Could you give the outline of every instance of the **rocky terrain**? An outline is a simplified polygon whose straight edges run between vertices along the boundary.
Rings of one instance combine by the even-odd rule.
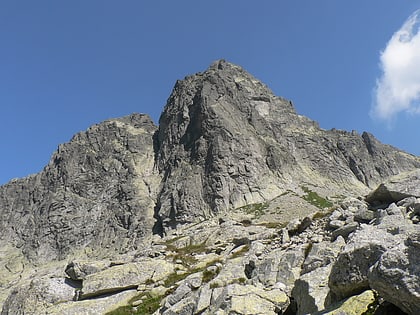
[[[221,60],[214,63],[205,71],[177,81],[156,127],[148,115],[136,114],[106,121],[74,136],[69,143],[61,145],[41,173],[13,181],[0,187],[0,303],[5,314],[420,314],[420,158],[381,143],[372,134],[321,129],[316,122],[297,114],[291,102],[275,95],[262,83],[238,66]]]

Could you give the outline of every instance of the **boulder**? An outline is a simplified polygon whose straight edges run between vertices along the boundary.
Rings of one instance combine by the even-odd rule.
[[[352,296],[345,300],[337,303],[328,308],[328,309],[318,313],[315,313],[315,315],[346,315],[357,315],[364,314],[369,310],[369,306],[375,301],[375,295],[373,291],[367,290],[360,294]]]
[[[341,236],[346,239],[352,233],[356,231],[359,226],[359,223],[355,222],[351,222],[351,223],[343,225],[342,227],[338,228],[332,232],[332,239],[334,240],[339,236]]]
[[[135,290],[129,290],[110,295],[99,298],[85,300],[81,301],[56,304],[48,308],[46,313],[41,312],[31,313],[37,315],[41,314],[56,315],[91,315],[106,314],[113,311],[122,306],[128,305],[130,300],[137,296],[138,292]],[[29,315],[30,313],[24,313]],[[14,313],[8,313],[11,314],[16,314]]]
[[[279,282],[285,285],[289,294],[293,287],[295,280],[299,278],[302,269],[302,265],[305,259],[305,249],[309,245],[305,244],[289,250],[276,249],[271,252],[256,264],[255,268],[252,273],[252,278],[257,280],[266,286],[271,286]]]
[[[163,279],[175,271],[174,264],[168,262],[164,260],[156,259],[155,260],[150,259],[139,262],[114,266],[99,272],[89,275],[87,275],[83,282],[83,287],[79,298],[84,299],[108,293],[116,292],[132,288],[135,288],[140,284],[148,282],[155,282]]]
[[[330,304],[330,290],[328,286],[328,277],[330,273],[332,265],[331,264],[326,266],[318,268],[310,272],[306,273],[296,280],[294,287],[292,291],[292,295],[297,305],[297,315],[312,314],[323,309]]]
[[[72,260],[66,267],[65,272],[71,279],[76,280],[82,280],[86,278],[86,276],[104,270],[110,266],[110,261],[96,261],[76,260]]]
[[[398,244],[400,239],[382,229],[369,225],[362,225],[361,229],[354,233],[342,252],[339,255],[336,261],[333,265],[329,279],[329,285],[334,295],[334,299],[338,301],[352,295],[357,294],[369,288],[368,274],[369,268],[375,264],[383,253],[389,248]]]
[[[366,201],[373,205],[382,204],[388,204],[402,200],[408,197],[420,197],[420,170],[416,168],[416,170],[408,172],[402,173],[393,177],[380,185],[366,197]]]
[[[12,314],[35,314],[33,315],[44,313],[48,307],[57,304],[72,301],[75,299],[76,293],[81,288],[81,283],[70,279],[43,277],[33,279],[22,285],[15,288],[7,298],[3,306],[1,315]]]
[[[377,291],[379,295],[389,302],[397,306],[404,311],[411,315],[420,314],[420,227],[416,227],[412,232],[408,234],[406,241],[393,248],[388,249],[380,258],[377,263],[373,265],[368,274],[369,284],[371,288]]]
[[[303,264],[301,274],[307,273],[330,264],[335,261],[335,260],[346,244],[344,238],[339,235],[334,242],[330,242],[326,241],[318,243],[314,243]]]
[[[231,284],[226,287],[222,296],[224,298],[218,300],[220,304],[219,309],[226,311],[224,312],[229,314],[270,315],[274,315],[279,313],[280,311],[285,310],[289,302],[289,300],[286,294],[278,289],[267,290],[251,285],[247,285]]]

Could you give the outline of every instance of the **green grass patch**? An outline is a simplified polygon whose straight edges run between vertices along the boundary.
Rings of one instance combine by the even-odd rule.
[[[321,209],[328,208],[333,206],[333,203],[324,198],[320,196],[315,192],[310,190],[308,187],[302,186],[301,187],[305,194],[302,198],[307,201],[309,203]]]
[[[207,283],[214,279],[218,274],[218,270],[219,272],[218,268],[217,271],[204,270],[203,273],[202,281],[205,283]]]
[[[144,293],[134,297],[129,301],[129,305],[122,306],[112,311],[105,314],[106,315],[148,315],[153,313],[160,307],[160,303],[164,296],[152,296],[148,293]],[[138,301],[138,300],[142,299],[142,303],[136,307],[130,306],[134,301]]]
[[[208,249],[204,243],[200,243],[202,244],[194,244],[190,245],[180,248],[178,248],[170,244],[166,244],[167,250],[174,252],[173,254],[168,255],[168,257],[172,257],[173,262],[180,260],[184,266],[188,268],[192,265],[198,262],[198,261],[194,256],[201,253],[206,253]]]
[[[247,214],[253,215],[256,218],[258,218],[262,216],[265,212],[269,205],[267,202],[263,202],[265,203],[257,203],[246,205],[242,207],[239,208],[239,210],[241,210],[245,212]]]

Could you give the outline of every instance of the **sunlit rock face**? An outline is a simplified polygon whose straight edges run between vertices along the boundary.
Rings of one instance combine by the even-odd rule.
[[[148,115],[136,114],[105,121],[77,134],[67,143],[60,145],[43,171],[26,178],[14,180],[0,188],[0,302],[3,314],[104,314],[120,307],[158,314],[256,314],[304,314],[354,302],[365,296],[359,309],[365,309],[372,300],[372,289],[376,290],[385,301],[411,314],[418,314],[418,248],[420,213],[418,186],[420,159],[380,142],[371,134],[321,129],[316,122],[297,114],[291,102],[275,95],[262,83],[239,66],[221,60],[213,63],[208,69],[177,82],[156,127]],[[400,294],[392,290],[394,264],[398,270]]]

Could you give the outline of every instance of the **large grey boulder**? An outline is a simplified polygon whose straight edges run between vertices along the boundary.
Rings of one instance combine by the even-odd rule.
[[[381,297],[397,306],[406,312],[411,315],[420,314],[420,226],[413,226],[412,232],[408,234],[406,241],[393,248],[388,249],[372,267],[369,272],[368,277],[370,287],[378,292]]]
[[[405,198],[410,197],[420,197],[420,170],[418,169],[408,172],[404,172],[393,177],[381,184],[365,198],[369,203],[376,204],[386,203],[389,204],[395,202],[395,203]]]
[[[253,315],[273,315],[278,314],[286,309],[289,303],[289,298],[285,293],[278,289],[264,289],[256,286],[250,285],[230,284],[221,290],[219,295],[208,311],[202,314],[230,314]]]
[[[330,304],[330,290],[328,286],[328,277],[330,273],[332,265],[331,264],[326,266],[318,268],[310,272],[303,274],[295,283],[292,291],[292,295],[297,305],[297,315],[312,314],[323,309]]]
[[[323,242],[313,244],[303,264],[301,274],[304,274],[318,269],[318,268],[326,266],[332,264],[340,253],[346,244],[344,238],[339,236],[334,242],[325,241]]]
[[[299,278],[305,258],[305,252],[307,245],[299,246],[293,249],[288,250],[276,249],[272,251],[261,260],[257,262],[255,268],[252,272],[252,277],[266,286],[272,286],[279,283],[285,287],[286,292],[290,293],[296,280]]]
[[[3,315],[10,314],[33,314],[33,315],[46,313],[46,310],[50,307],[54,305],[71,301],[75,299],[77,291],[81,289],[81,283],[70,279],[60,278],[51,278],[47,276],[46,277],[36,278],[26,282],[17,287],[10,293],[3,306],[1,314]]]
[[[332,268],[329,278],[329,287],[334,295],[333,299],[337,301],[361,292],[369,288],[368,274],[370,267],[375,264],[386,250],[396,246],[401,240],[385,230],[369,225],[363,225],[361,229],[355,233],[338,257]]]
[[[84,278],[80,295],[80,299],[84,299],[109,293],[113,293],[129,289],[137,288],[139,284],[144,284],[148,282],[155,282],[164,279],[175,271],[175,265],[164,260],[156,259],[155,260],[149,259],[140,262],[130,263],[114,266],[99,272],[88,275]]]

